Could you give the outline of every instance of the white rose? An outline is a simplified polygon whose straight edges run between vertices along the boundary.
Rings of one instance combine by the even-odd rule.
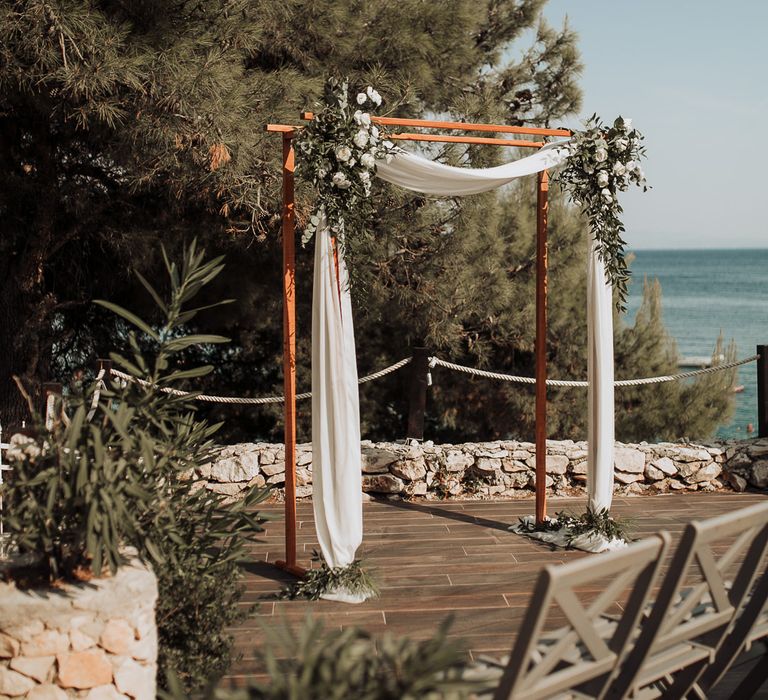
[[[352,153],[350,148],[346,146],[340,146],[336,148],[335,153],[337,159],[342,162],[348,161],[352,157]]]
[[[358,93],[356,98],[357,102],[357,103],[361,105],[365,103],[367,97],[365,93]]]
[[[629,141],[627,139],[621,138],[615,141],[616,148],[621,152],[622,151],[626,150],[629,145]]]
[[[369,183],[370,181],[370,173],[367,171],[361,171],[359,174],[360,179],[365,183]]]
[[[613,198],[612,197],[610,190],[607,188],[605,188],[601,190],[601,194],[603,198],[606,202],[611,202]]]
[[[604,187],[608,184],[609,180],[609,176],[607,172],[601,171],[598,175],[597,182],[599,187]]]
[[[364,130],[359,130],[355,135],[353,140],[356,146],[363,149],[367,145],[368,141],[368,133]]]
[[[327,170],[323,168],[320,168],[317,174],[320,179],[324,179],[328,174]]]
[[[375,164],[375,160],[374,156],[369,153],[366,153],[361,156],[360,161],[363,166],[369,169],[373,168]]]
[[[626,163],[626,167],[627,171],[632,171],[634,170],[636,165],[635,161],[631,160]]]
[[[351,184],[343,172],[336,172],[333,176],[332,181],[334,185],[341,189],[345,189],[349,188]]]
[[[366,91],[368,96],[375,105],[380,105],[382,100],[380,94],[376,90],[369,86]]]
[[[608,154],[606,149],[601,147],[595,151],[595,160],[598,162],[603,162],[608,158]]]
[[[358,122],[367,128],[371,125],[371,119],[369,114],[365,112],[363,112],[360,117],[360,122]]]
[[[619,176],[624,175],[625,171],[626,173],[626,168],[622,163],[617,161],[613,166],[613,173]]]

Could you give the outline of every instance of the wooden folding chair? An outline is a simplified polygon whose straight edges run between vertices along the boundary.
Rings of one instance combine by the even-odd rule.
[[[558,566],[548,566],[540,574],[510,658],[494,696],[494,700],[504,700],[549,698],[571,690],[570,697],[599,698],[638,623],[670,541],[669,534],[661,533],[617,551],[586,558]],[[553,631],[545,632],[545,625],[551,615],[556,617],[558,609],[568,624]],[[606,611],[629,591],[622,614],[617,617]],[[592,600],[582,601],[577,594],[591,588],[598,591]]]
[[[692,695],[696,697],[706,698],[711,690],[727,673],[736,659],[744,652],[749,651],[753,644],[768,637],[768,569],[755,562],[755,573],[759,572],[758,579],[722,641],[717,651],[714,662],[707,667],[696,681]],[[741,682],[733,697],[742,698],[752,697],[768,678],[768,658],[764,657]]]
[[[721,642],[754,583],[759,564],[768,549],[768,501],[701,522],[692,522],[687,525],[655,601],[632,647],[621,662],[608,687],[606,697],[611,699],[661,697],[667,700],[684,697],[692,688],[696,680],[713,660]]]

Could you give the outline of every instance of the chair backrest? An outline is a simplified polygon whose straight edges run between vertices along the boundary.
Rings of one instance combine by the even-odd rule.
[[[649,616],[609,690],[608,697],[625,697],[631,690],[634,681],[649,656],[666,650],[681,642],[695,642],[715,649],[754,582],[759,564],[768,549],[768,501],[703,521],[693,521],[686,526]],[[670,674],[681,669],[669,667],[666,671]]]
[[[546,567],[539,576],[509,662],[494,696],[495,700],[548,698],[553,694],[593,681],[600,685],[606,682],[622,655],[624,648],[642,613],[670,540],[666,533],[660,533],[621,550],[583,558],[563,565]],[[552,631],[544,631],[548,619],[565,617],[566,625]],[[607,611],[621,598],[627,598],[618,618]],[[579,596],[579,588],[582,592],[590,589],[597,594],[582,602]]]

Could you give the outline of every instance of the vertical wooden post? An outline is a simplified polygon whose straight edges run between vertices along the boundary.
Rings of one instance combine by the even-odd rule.
[[[546,516],[546,469],[547,407],[546,400],[547,360],[546,347],[547,325],[547,281],[548,259],[547,236],[548,192],[548,174],[546,169],[537,175],[537,228],[536,305],[535,374],[536,384],[535,407],[535,439],[536,451],[535,455],[536,489],[536,522],[541,524]]]
[[[758,412],[758,437],[768,437],[768,345],[757,345],[757,352],[759,356],[757,362],[757,390]]]
[[[42,409],[41,413],[44,419],[45,429],[52,430],[55,421],[57,409],[61,409],[62,391],[62,384],[55,382],[42,383]]]
[[[409,409],[407,431],[407,438],[411,439],[424,440],[424,421],[427,392],[427,376],[429,372],[429,352],[427,348],[421,347],[413,347],[412,352],[409,395]]]
[[[296,400],[296,308],[295,293],[295,222],[294,199],[295,154],[293,142],[293,132],[284,132],[282,136],[283,152],[282,214],[284,335],[283,352],[284,396],[285,490],[285,541],[286,559],[276,564],[292,573],[302,575],[305,571],[297,566],[296,551],[296,418],[295,408]]]

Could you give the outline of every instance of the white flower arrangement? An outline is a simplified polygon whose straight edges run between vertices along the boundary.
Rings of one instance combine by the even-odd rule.
[[[330,231],[343,244],[345,230],[360,230],[365,227],[371,205],[369,201],[372,188],[372,177],[378,160],[391,160],[395,144],[384,139],[378,127],[373,125],[369,109],[381,105],[382,99],[379,93],[370,86],[356,95],[355,105],[350,105],[348,83],[330,79],[327,84],[322,106],[312,121],[301,133],[296,143],[301,155],[298,168],[317,190],[318,203],[315,211],[304,228],[302,241],[305,245],[316,232],[323,215],[327,217]]]
[[[621,310],[625,308],[629,273],[624,256],[625,241],[621,238],[625,230],[620,217],[623,211],[619,203],[618,193],[625,191],[632,185],[641,186],[645,192],[648,188],[640,162],[645,155],[640,132],[632,128],[632,120],[618,117],[610,128],[605,126],[594,114],[586,123],[584,130],[575,132],[568,144],[571,154],[555,178],[564,187],[572,201],[580,206],[588,218],[590,226],[596,240],[598,252],[606,267],[606,271],[618,295],[618,305]]]

